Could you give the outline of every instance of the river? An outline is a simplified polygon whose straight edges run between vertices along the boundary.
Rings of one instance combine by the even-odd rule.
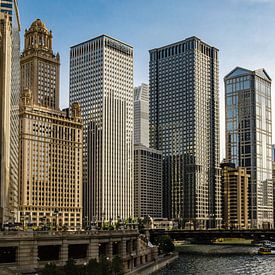
[[[194,275],[220,275],[243,274],[264,275],[275,274],[275,255],[265,256],[261,255],[257,255],[257,249],[259,248],[249,246],[227,245],[188,245],[182,247],[180,254],[178,259],[170,265],[154,274],[163,275],[191,274]]]

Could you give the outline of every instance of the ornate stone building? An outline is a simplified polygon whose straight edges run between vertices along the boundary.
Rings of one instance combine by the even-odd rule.
[[[20,120],[20,134],[19,138],[20,146],[20,168],[20,219],[24,224],[31,223],[38,225],[49,224],[60,227],[64,226],[70,229],[80,228],[82,223],[82,131],[83,125],[79,103],[72,104],[71,113],[59,111],[59,55],[52,52],[52,34],[38,18],[25,33],[25,47],[21,59],[21,88],[19,116]]]

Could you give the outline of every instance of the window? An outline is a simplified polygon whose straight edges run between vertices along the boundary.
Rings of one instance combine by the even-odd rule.
[[[12,9],[12,4],[2,3],[1,2],[1,7],[3,7]]]

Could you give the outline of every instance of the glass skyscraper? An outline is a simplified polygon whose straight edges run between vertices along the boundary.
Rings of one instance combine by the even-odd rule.
[[[191,37],[179,42],[159,48],[150,50],[150,65],[149,69],[150,79],[150,147],[163,151],[163,195],[164,217],[179,219],[186,226],[201,228],[220,226],[221,220],[221,196],[219,158],[219,125],[218,50],[195,37]]]
[[[273,226],[273,197],[272,184],[271,127],[272,123],[271,112],[271,80],[265,70],[261,69],[253,71],[237,67],[225,77],[225,100],[226,122],[226,157],[228,161],[235,163],[236,166],[246,167],[250,174],[249,193],[250,219],[251,227],[256,228],[267,228]]]

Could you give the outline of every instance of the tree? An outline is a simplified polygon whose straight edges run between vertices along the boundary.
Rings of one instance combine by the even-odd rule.
[[[66,275],[76,275],[80,273],[79,270],[79,269],[76,265],[76,263],[74,259],[70,258],[66,263],[66,265],[64,267],[64,271]]]
[[[58,275],[58,271],[56,265],[53,263],[47,263],[42,271],[42,275]]]
[[[165,235],[163,235],[159,237],[158,240],[159,249],[160,253],[168,254],[169,252],[173,252],[175,249],[174,245],[170,237],[171,236]]]
[[[109,260],[105,256],[101,256],[99,260],[99,274],[106,275],[111,274],[111,265]]]
[[[115,256],[112,261],[111,268],[112,269],[112,273],[115,275],[121,275],[125,272],[123,272],[124,267],[123,269],[123,262],[122,260],[119,256]]]
[[[91,259],[88,264],[87,267],[87,273],[90,275],[90,274],[93,275],[93,274],[96,275],[101,273],[99,273],[100,271],[99,264],[96,259]]]
[[[138,228],[139,232],[143,232],[145,228],[145,219],[140,219],[139,217],[138,222]]]

